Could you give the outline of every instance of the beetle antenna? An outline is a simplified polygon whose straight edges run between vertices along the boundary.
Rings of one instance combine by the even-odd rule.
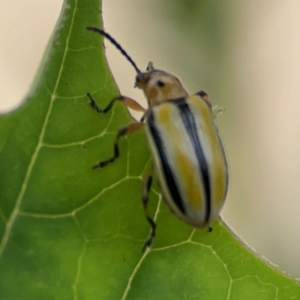
[[[139,69],[135,63],[132,59],[122,47],[111,35],[104,31],[104,30],[88,26],[90,27],[86,27],[87,30],[96,32],[105,37],[121,52],[131,64],[134,68],[138,74],[142,73]]]

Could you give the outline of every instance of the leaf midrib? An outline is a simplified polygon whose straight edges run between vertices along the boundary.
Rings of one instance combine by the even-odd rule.
[[[15,205],[9,218],[6,224],[5,229],[0,245],[0,256],[1,258],[4,251],[8,241],[12,227],[19,213],[21,204],[27,187],[28,182],[30,178],[32,171],[41,148],[43,147],[43,141],[45,134],[50,115],[52,111],[53,104],[56,98],[56,94],[61,77],[64,66],[65,61],[69,47],[69,42],[74,23],[75,14],[77,9],[77,0],[75,0],[75,3],[69,30],[66,37],[66,42],[64,51],[62,57],[62,61],[58,73],[53,92],[50,96],[51,96],[50,102],[45,117],[38,140],[38,141],[32,156],[22,183],[21,188],[17,197]]]

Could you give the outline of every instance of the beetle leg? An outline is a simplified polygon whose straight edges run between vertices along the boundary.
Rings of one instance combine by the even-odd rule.
[[[106,108],[102,109],[98,107],[98,106],[93,98],[90,93],[87,93],[87,95],[90,100],[89,104],[96,112],[101,113],[105,113],[109,111],[113,106],[116,101],[120,101],[126,106],[136,111],[138,111],[145,112],[146,110],[139,104],[134,100],[130,98],[122,96],[118,96],[112,99]]]
[[[119,144],[119,138],[127,134],[135,132],[144,127],[144,123],[136,122],[138,123],[134,123],[130,124],[123,128],[119,130],[115,139],[114,146],[114,155],[110,159],[103,161],[100,162],[94,166],[93,165],[93,169],[95,169],[99,167],[103,167],[110,163],[114,162],[119,156],[119,147],[118,142]]]
[[[148,208],[149,196],[149,192],[151,187],[153,176],[153,169],[154,171],[153,165],[152,165],[147,174],[144,180],[143,187],[142,196],[142,200],[144,211],[145,216],[151,227],[151,232],[142,249],[143,253],[147,248],[151,246],[153,238],[155,237],[156,224],[149,214]]]

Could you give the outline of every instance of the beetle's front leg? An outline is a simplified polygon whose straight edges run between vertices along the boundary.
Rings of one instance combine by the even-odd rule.
[[[93,98],[90,93],[87,93],[87,95],[90,100],[89,104],[96,112],[101,113],[107,113],[113,106],[116,102],[116,101],[120,101],[122,103],[127,107],[132,109],[136,111],[145,112],[146,110],[139,104],[134,100],[128,97],[122,96],[118,96],[112,99],[109,103],[106,108],[102,109],[98,107],[98,106]]]

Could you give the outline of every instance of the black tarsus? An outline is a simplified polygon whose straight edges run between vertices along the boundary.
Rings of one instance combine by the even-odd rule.
[[[114,162],[120,155],[119,147],[118,142],[119,144],[119,138],[127,133],[128,128],[126,127],[123,128],[119,130],[117,135],[115,139],[114,146],[114,155],[110,158],[104,161],[102,161],[93,166],[92,169],[101,168],[102,168],[109,164]]]
[[[122,101],[124,98],[124,96],[118,96],[112,99],[110,103],[108,104],[106,108],[102,109],[97,105],[95,100],[93,98],[90,93],[87,93],[87,97],[88,97],[90,101],[89,103],[92,108],[97,112],[100,113],[107,113],[113,106],[116,100]]]
[[[122,53],[131,64],[134,68],[138,74],[142,73],[139,69],[135,63],[132,59],[122,47],[112,36],[103,30],[101,29],[89,26],[85,28],[90,31],[93,31],[102,35],[108,39],[118,50]]]

